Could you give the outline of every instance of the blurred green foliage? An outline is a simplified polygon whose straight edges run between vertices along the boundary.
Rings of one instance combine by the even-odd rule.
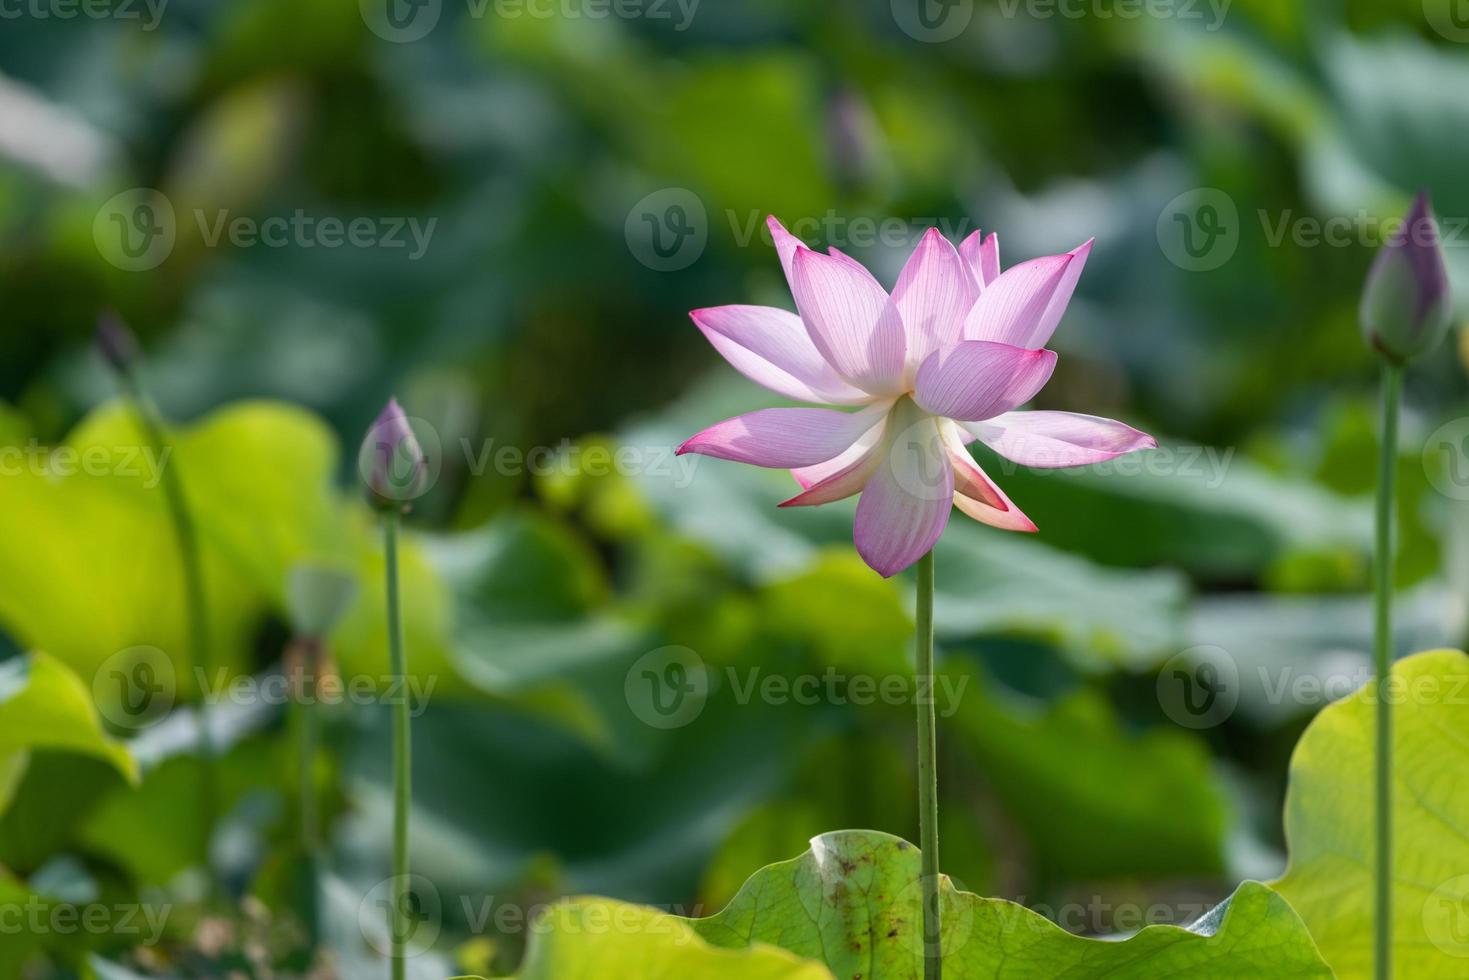
[[[703,424],[774,402],[723,364],[687,320],[688,309],[727,303],[791,304],[762,220],[773,212],[816,244],[842,246],[890,283],[924,226],[999,231],[1006,263],[1098,240],[1056,344],[1061,364],[1040,405],[1122,418],[1160,436],[1160,451],[1081,471],[1032,471],[980,457],[1042,533],[1010,537],[956,518],[937,555],[940,668],[962,690],[941,722],[945,869],[972,891],[1043,904],[1083,890],[1166,904],[1186,890],[1222,900],[1240,879],[1280,870],[1285,756],[1322,698],[1281,698],[1280,679],[1354,677],[1369,645],[1367,585],[1376,363],[1357,338],[1355,303],[1381,225],[1420,187],[1434,192],[1460,297],[1469,296],[1463,144],[1469,57],[1425,3],[1234,1],[1221,14],[1128,17],[1104,2],[1067,17],[1035,3],[977,0],[965,31],[939,44],[906,34],[888,3],[704,2],[689,17],[594,17],[578,2],[511,16],[503,5],[446,3],[425,37],[399,43],[369,28],[371,5],[316,0],[169,0],[155,26],[119,16],[7,18],[0,36],[0,444],[1,720],[24,707],[21,679],[94,693],[67,738],[0,739],[0,892],[181,904],[159,943],[135,949],[127,937],[41,935],[0,952],[0,973],[28,959],[36,976],[205,973],[249,945],[284,970],[312,961],[300,932],[297,762],[280,705],[225,701],[229,815],[213,846],[270,941],[205,949],[192,712],[199,696],[165,510],[148,467],[122,465],[142,440],[88,339],[98,310],[115,307],[144,338],[146,384],[174,422],[174,455],[201,528],[215,658],[243,682],[280,676],[289,634],[289,574],[303,560],[346,570],[358,587],[328,646],[340,677],[380,679],[387,667],[378,530],[358,496],[354,446],[389,392],[436,438],[437,481],[410,517],[403,586],[416,691],[414,868],[438,888],[444,929],[421,971],[514,972],[527,936],[470,915],[482,900],[523,908],[579,892],[713,913],[758,866],[798,855],[812,835],[851,826],[915,838],[910,703],[857,703],[852,677],[908,677],[911,588],[876,578],[850,553],[851,506],[779,511],[789,477],[670,453]],[[1399,651],[1463,641],[1469,538],[1449,425],[1465,412],[1458,340],[1412,371],[1401,466]],[[356,923],[359,905],[386,873],[390,802],[386,706],[322,703],[327,745],[317,783],[329,823],[321,936],[343,977],[379,968]],[[671,647],[693,651],[710,681],[702,711],[683,728],[650,725],[628,691],[647,655]],[[138,646],[162,649],[177,676],[174,714],[144,731],[125,730],[99,671]],[[1170,713],[1159,682],[1218,647],[1238,667],[1238,707],[1219,724],[1193,730]],[[1167,244],[1175,200],[1207,187],[1234,207],[1228,256],[1196,272]],[[705,244],[679,269],[649,265],[640,208],[678,189],[692,196]],[[132,188],[154,188],[170,203],[173,242],[153,268],[134,270],[122,245]],[[748,693],[750,680],[792,683],[836,673],[840,695],[806,704]],[[329,245],[323,222],[360,220],[369,239]],[[285,228],[283,244],[231,233],[235,223]]]

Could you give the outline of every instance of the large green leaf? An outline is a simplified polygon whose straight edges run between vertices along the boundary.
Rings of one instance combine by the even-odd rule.
[[[0,814],[5,810],[25,770],[31,750],[58,750],[94,756],[109,763],[131,781],[136,782],[139,769],[124,745],[105,734],[88,689],[70,669],[48,654],[37,653],[0,663]]]
[[[808,961],[771,945],[759,944],[736,950],[710,945],[684,920],[652,909],[595,897],[560,903],[548,910],[536,925],[537,934],[519,974],[519,980],[601,980],[608,977],[634,977],[644,980],[830,980],[832,974],[818,962]]]
[[[1299,918],[1279,895],[1258,882],[1245,882],[1226,902],[1189,928],[1151,924],[1125,940],[1095,940],[1072,935],[1039,914],[1014,903],[955,891],[944,879],[943,922],[946,976],[957,978],[1065,978],[1186,976],[1194,980],[1237,980],[1242,977],[1331,977]],[[717,945],[737,947],[768,941],[800,955],[824,961],[837,976],[881,980],[917,977],[921,972],[920,856],[916,848],[900,839],[868,831],[846,831],[818,836],[804,856],[757,871],[729,907],[714,916],[691,922],[698,933]]]
[[[1469,710],[1469,656],[1444,649],[1415,655],[1394,665],[1393,748],[1395,767],[1393,885],[1394,967],[1398,976],[1424,980],[1462,978],[1469,972]],[[1372,976],[1374,825],[1374,688],[1365,688],[1321,711],[1304,734],[1293,756],[1285,819],[1291,864],[1276,886],[1300,913],[1332,967],[1342,980]]]
[[[378,530],[361,503],[345,503],[333,484],[339,452],[335,440],[319,419],[300,409],[272,402],[241,402],[174,433],[168,457],[155,456],[128,409],[119,402],[98,409],[34,466],[15,467],[3,477],[7,505],[0,513],[0,535],[7,543],[0,560],[7,587],[0,595],[0,620],[24,646],[46,650],[90,679],[110,656],[136,645],[155,646],[170,656],[182,695],[192,689],[194,656],[188,649],[180,567],[160,481],[161,466],[178,468],[199,532],[214,662],[240,664],[263,615],[285,611],[288,572],[298,561],[326,556],[355,570],[364,586],[334,636],[336,653],[345,671],[377,677],[387,670],[387,640],[380,589],[382,561]],[[458,678],[446,661],[447,609],[437,597],[436,580],[410,536],[402,554],[405,624],[414,672],[436,676],[438,694],[455,687]]]
[[[96,802],[74,830],[75,840],[89,852],[107,857],[117,866],[125,869],[140,883],[163,886],[200,858],[209,831],[199,807],[203,764],[197,755],[181,753],[163,759],[144,774],[141,784],[130,791],[115,790]],[[249,793],[266,793],[279,784],[287,765],[285,743],[254,737],[230,747],[221,758],[219,790],[223,813],[227,815]]]
[[[0,552],[0,575],[8,584],[0,593],[0,620],[22,646],[45,650],[90,680],[107,658],[129,647],[145,643],[169,652],[182,683],[190,681],[192,658],[187,648],[181,574],[159,480],[161,466],[176,465],[183,456],[183,447],[165,462],[154,456],[128,413],[117,406],[101,409],[82,422],[65,442],[37,460],[37,465],[12,469],[3,478],[6,507],[0,510],[0,536],[7,544]],[[212,635],[219,662],[238,662],[246,629],[261,601],[259,589],[216,548],[206,546],[202,552]],[[212,461],[197,457],[190,472],[208,471]]]

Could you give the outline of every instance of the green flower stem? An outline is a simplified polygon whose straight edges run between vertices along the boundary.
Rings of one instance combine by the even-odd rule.
[[[1397,462],[1398,418],[1404,368],[1388,362],[1384,368],[1382,387],[1382,429],[1376,505],[1374,582],[1376,694],[1375,785],[1375,822],[1376,826],[1374,959],[1376,980],[1390,980],[1392,953],[1391,871],[1392,867],[1392,743],[1390,707],[1388,693],[1392,659],[1393,527],[1395,511],[1394,487]]]
[[[933,690],[933,634],[932,615],[934,580],[933,556],[931,551],[917,562],[916,641],[917,655],[917,699],[919,803],[924,952],[924,980],[940,980],[942,969],[939,873],[937,779],[936,766],[936,723]]]
[[[305,852],[314,858],[318,850],[320,842],[317,821],[317,793],[315,776],[318,736],[318,725],[316,712],[313,708],[314,700],[305,700],[309,693],[314,699],[315,691],[307,692],[304,687],[315,676],[304,663],[303,670],[307,672],[303,682],[303,701],[296,706],[296,716],[300,778],[300,815],[302,842]]]
[[[405,696],[395,705],[393,733],[394,795],[392,918],[390,925],[392,943],[391,980],[404,980],[406,968],[406,939],[410,931],[407,923],[409,859],[408,845],[409,809],[411,794],[410,707]],[[386,570],[387,610],[392,672],[400,690],[406,689],[403,684],[407,673],[400,605],[398,573],[398,538],[400,515],[396,510],[384,514]]]
[[[202,564],[200,557],[197,530],[176,464],[162,466],[161,481],[182,568],[189,642],[192,659],[208,678],[213,676],[214,664],[208,636],[207,611]],[[197,718],[201,762],[200,807],[205,832],[201,859],[210,883],[211,892],[218,898],[222,890],[212,864],[210,844],[220,810],[220,785],[218,753],[208,719],[208,701],[201,697]],[[129,370],[119,373],[124,389],[135,408],[147,437],[159,459],[167,459],[168,445],[161,413],[143,389],[134,372]]]
[[[308,937],[314,946],[320,937],[318,881],[320,870],[320,841],[316,777],[316,763],[319,739],[319,717],[315,707],[315,686],[321,654],[320,641],[313,638],[301,640],[301,672],[298,702],[293,713],[298,759],[301,842],[305,861],[304,908]]]

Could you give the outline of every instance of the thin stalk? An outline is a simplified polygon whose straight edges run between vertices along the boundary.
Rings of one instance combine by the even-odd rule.
[[[1392,867],[1392,736],[1389,685],[1392,657],[1393,531],[1395,512],[1394,486],[1397,462],[1398,418],[1404,368],[1388,363],[1384,368],[1382,387],[1382,431],[1376,502],[1374,580],[1376,693],[1375,770],[1375,814],[1376,836],[1375,869],[1374,974],[1377,980],[1391,980],[1392,951],[1391,871]]]
[[[298,758],[301,844],[305,860],[305,915],[309,939],[314,947],[319,939],[319,899],[317,888],[320,866],[320,836],[318,826],[318,806],[316,777],[316,762],[319,739],[319,720],[315,705],[317,680],[321,655],[320,641],[313,638],[300,640],[300,671],[297,702],[294,713]]]
[[[939,869],[935,707],[933,695],[933,634],[932,615],[934,580],[933,554],[929,552],[917,564],[916,642],[917,650],[917,701],[919,800],[924,952],[924,980],[940,980],[942,969]]]
[[[317,823],[317,794],[315,766],[318,740],[318,725],[316,713],[311,703],[304,702],[297,705],[298,749],[300,773],[300,817],[303,851],[314,858],[319,848],[320,841]]]
[[[126,394],[133,404],[161,467],[161,481],[182,569],[191,658],[206,678],[213,677],[214,664],[208,636],[207,611],[202,564],[200,557],[197,531],[177,465],[167,464],[169,448],[161,415],[132,370],[123,370],[120,375]],[[202,863],[208,877],[211,894],[219,900],[222,890],[213,868],[210,847],[220,808],[220,781],[217,749],[209,723],[207,698],[201,696],[196,719],[201,761],[200,806],[204,829]],[[201,695],[208,693],[201,684]]]
[[[392,918],[390,929],[392,945],[391,970],[392,980],[404,980],[406,968],[406,942],[411,930],[407,921],[409,872],[408,827],[411,791],[410,706],[406,697],[401,697],[395,706],[393,731],[394,799]],[[398,536],[400,516],[395,510],[384,514],[387,608],[392,673],[398,690],[403,691],[407,670],[399,602],[398,563]]]

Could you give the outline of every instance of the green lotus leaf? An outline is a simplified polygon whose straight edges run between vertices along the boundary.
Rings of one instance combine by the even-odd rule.
[[[944,878],[942,899],[945,976],[954,980],[1038,980],[1183,976],[1196,980],[1238,980],[1245,977],[1326,978],[1332,976],[1301,921],[1281,896],[1259,882],[1244,882],[1228,900],[1191,926],[1149,925],[1126,939],[1099,940],[1073,935],[1037,913],[1014,903],[956,891]],[[920,856],[917,848],[898,838],[869,831],[842,831],[813,839],[811,850],[797,859],[766,867],[753,876],[728,907],[713,917],[690,921],[696,932],[715,945],[737,947],[764,941],[825,963],[835,976],[882,980],[921,976]]]
[[[742,949],[722,949],[703,940],[687,921],[646,907],[599,898],[564,901],[547,910],[536,923],[535,935],[517,980],[602,980],[610,977],[666,980],[831,980],[832,974],[818,962],[796,956],[775,946],[758,943]]]
[[[26,648],[45,649],[89,680],[117,652],[143,644],[165,651],[175,669],[182,698],[199,682],[188,646],[180,566],[160,480],[164,467],[178,468],[199,534],[214,663],[230,668],[241,663],[264,615],[286,613],[289,572],[301,560],[329,560],[353,570],[362,587],[332,639],[344,671],[377,677],[387,670],[386,624],[377,584],[383,580],[380,534],[365,505],[345,500],[334,484],[339,452],[333,435],[315,415],[280,403],[258,401],[233,404],[173,433],[166,457],[151,448],[124,403],[104,405],[83,420],[63,442],[2,476],[8,506],[0,512],[0,536],[7,542],[0,563],[8,587],[0,593],[0,622]],[[406,538],[402,558],[405,626],[415,673],[439,675],[437,691],[452,689],[458,679],[445,658],[448,608],[413,536]]]
[[[1394,664],[1392,698],[1395,775],[1393,916],[1395,976],[1425,980],[1469,976],[1469,709],[1469,655],[1442,649],[1414,655]],[[1370,977],[1373,971],[1374,755],[1375,688],[1364,688],[1322,710],[1303,734],[1292,759],[1285,817],[1291,863],[1276,887],[1300,914],[1340,980]]]
[[[35,653],[0,663],[0,814],[5,810],[24,773],[32,750],[57,750],[93,756],[111,764],[130,781],[137,782],[139,768],[125,746],[105,733],[88,689],[70,668],[46,653]]]
[[[919,850],[899,838],[871,831],[841,831],[816,837],[804,856],[759,870],[721,913],[705,919],[677,919],[653,910],[600,899],[573,900],[553,907],[535,930],[519,980],[612,976],[665,977],[859,977],[863,980],[910,980],[922,974]],[[1280,895],[1261,882],[1245,881],[1230,898],[1191,926],[1149,925],[1127,938],[1091,939],[1068,933],[1042,915],[1014,903],[957,891],[943,878],[944,976],[960,980],[1074,980],[1185,976],[1195,980],[1233,980],[1254,977],[1328,979],[1332,976],[1300,918]],[[706,943],[747,960],[704,959],[710,951]],[[773,959],[772,945],[801,959]]]

